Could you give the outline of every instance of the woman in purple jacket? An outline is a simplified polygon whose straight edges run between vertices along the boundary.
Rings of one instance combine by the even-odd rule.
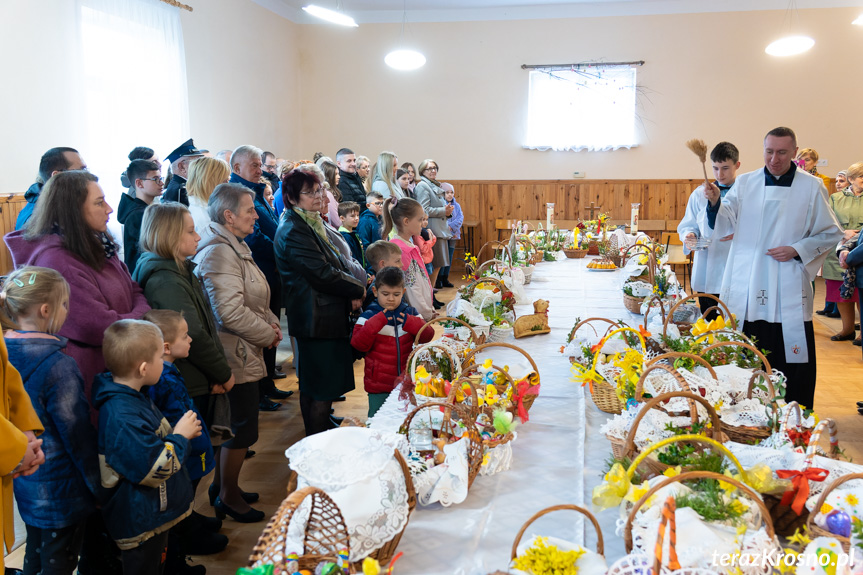
[[[68,339],[67,352],[77,363],[83,376],[86,397],[91,402],[90,391],[94,376],[106,369],[102,353],[103,333],[108,326],[121,319],[140,319],[150,308],[140,288],[131,278],[128,270],[118,253],[118,247],[106,227],[112,210],[108,204],[96,176],[84,171],[59,172],[47,182],[38,200],[32,217],[23,229],[7,234],[4,239],[12,255],[14,266],[30,265],[51,268],[59,271],[69,284],[71,304],[67,320],[58,334]]]

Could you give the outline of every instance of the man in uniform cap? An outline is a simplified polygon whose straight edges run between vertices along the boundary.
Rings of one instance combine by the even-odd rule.
[[[172,176],[170,182],[162,195],[161,202],[167,202],[172,201],[181,203],[187,206],[189,205],[186,189],[186,179],[188,172],[188,165],[193,159],[204,155],[208,150],[196,148],[192,139],[190,138],[169,154],[166,159],[170,163]]]

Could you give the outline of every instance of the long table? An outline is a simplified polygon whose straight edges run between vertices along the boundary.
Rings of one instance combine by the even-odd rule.
[[[507,568],[513,539],[523,523],[541,508],[566,503],[590,507],[590,492],[601,480],[605,460],[610,456],[609,443],[597,430],[609,418],[594,406],[580,385],[572,382],[569,360],[559,352],[577,317],[606,317],[637,325],[642,319],[624,309],[620,288],[625,271],[595,272],[585,268],[591,258],[540,263],[536,266],[531,283],[525,287],[529,302],[539,299],[549,300],[550,333],[511,341],[529,353],[540,367],[541,391],[530,412],[530,421],[519,428],[517,440],[513,444],[513,464],[510,470],[490,476],[478,476],[464,503],[448,507],[437,504],[415,509],[398,549],[405,554],[398,564],[397,572],[406,575],[483,575]],[[593,547],[596,541],[593,529],[580,515],[572,512],[557,512],[542,518],[526,533],[550,534]],[[608,510],[598,515],[605,539],[605,554],[609,563],[624,554],[622,541],[615,534],[616,510]],[[399,417],[393,417],[398,397],[392,396],[372,422],[373,427],[392,428]],[[518,353],[496,350],[479,356],[502,362],[518,362]],[[516,307],[517,316],[533,313],[532,303]]]

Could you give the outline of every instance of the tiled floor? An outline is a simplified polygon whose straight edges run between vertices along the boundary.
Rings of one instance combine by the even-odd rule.
[[[819,372],[815,406],[821,416],[833,418],[838,424],[841,445],[855,462],[863,462],[863,416],[857,415],[855,402],[863,399],[863,362],[860,349],[849,342],[831,342],[828,338],[840,330],[840,320],[816,316],[815,329]],[[257,455],[245,464],[241,478],[241,485],[245,490],[259,492],[262,500],[254,506],[271,516],[285,496],[288,470],[284,452],[286,448],[303,437],[303,426],[295,393],[277,412],[260,414],[260,438],[255,447]],[[210,575],[232,575],[244,564],[265,523],[243,524],[227,519],[222,530],[231,540],[229,547],[221,554],[205,557],[196,557],[195,561],[207,566]],[[346,402],[335,404],[336,414],[364,417],[367,410],[367,399],[362,390],[362,361],[355,364],[356,390],[348,395]],[[286,360],[283,364],[289,377],[278,384],[281,389],[297,391],[296,376]],[[196,501],[196,509],[206,515],[213,515],[206,496],[205,480]],[[23,549],[19,549],[8,558],[8,564],[14,566],[20,564]],[[823,282],[818,281],[815,302],[823,301]],[[455,290],[445,290],[439,294],[440,300],[450,300]],[[290,349],[280,351],[280,359],[285,359]]]

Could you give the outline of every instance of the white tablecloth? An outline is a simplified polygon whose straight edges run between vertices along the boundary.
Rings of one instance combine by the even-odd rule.
[[[539,366],[542,390],[530,412],[530,421],[519,429],[517,441],[513,445],[513,466],[510,470],[490,476],[478,476],[466,500],[460,505],[419,507],[414,511],[398,549],[405,554],[398,564],[397,572],[404,575],[485,575],[498,569],[506,570],[514,537],[524,522],[540,509],[557,504],[573,504],[590,507],[590,491],[600,481],[604,462],[610,455],[609,443],[597,430],[609,417],[597,410],[580,386],[571,381],[569,360],[558,352],[577,317],[608,317],[636,325],[642,319],[624,310],[620,288],[624,272],[591,272],[585,267],[590,258],[537,264],[530,285],[525,286],[530,301],[543,298],[549,301],[550,333],[511,341],[528,352]],[[572,512],[557,512],[540,519],[528,532],[555,536],[594,547],[596,539],[591,526],[585,531],[583,517]],[[396,431],[406,415],[394,394],[371,422],[372,427]],[[623,554],[623,544],[614,535],[615,510],[608,510],[599,515],[605,537],[606,558],[612,561]],[[519,362],[517,353],[503,349],[479,355],[494,358],[497,365]],[[531,304],[517,307],[517,315],[534,313]]]

